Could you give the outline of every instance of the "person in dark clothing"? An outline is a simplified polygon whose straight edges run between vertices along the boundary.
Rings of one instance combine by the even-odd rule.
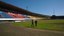
[[[35,26],[37,26],[37,20],[35,20]]]
[[[32,19],[32,23],[31,26],[34,27],[34,21]]]
[[[33,19],[32,20],[32,24],[31,25],[32,27],[37,26],[37,20]]]

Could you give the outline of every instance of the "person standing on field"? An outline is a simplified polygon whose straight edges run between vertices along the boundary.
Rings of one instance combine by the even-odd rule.
[[[34,22],[32,18],[32,22],[31,26],[34,27]]]
[[[33,18],[32,21],[31,27],[32,25],[32,27],[37,26],[37,18]]]
[[[37,20],[33,21],[35,22],[35,26],[37,26]]]

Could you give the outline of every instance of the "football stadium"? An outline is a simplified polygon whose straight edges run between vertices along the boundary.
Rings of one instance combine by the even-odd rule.
[[[32,11],[26,10],[21,8],[8,3],[1,1],[0,2],[0,36],[64,36],[64,16],[58,16],[52,15],[52,16],[40,14],[31,12]]]

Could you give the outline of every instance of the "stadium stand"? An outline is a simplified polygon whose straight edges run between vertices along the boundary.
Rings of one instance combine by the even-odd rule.
[[[7,13],[0,11],[0,17],[3,18],[13,18],[7,14]]]
[[[25,16],[23,16],[20,14],[16,14],[8,12],[9,13],[6,13],[14,18],[25,18]]]

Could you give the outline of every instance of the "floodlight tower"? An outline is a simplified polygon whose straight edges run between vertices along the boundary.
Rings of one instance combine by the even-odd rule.
[[[55,15],[55,9],[53,9],[53,15]]]
[[[56,19],[55,10],[53,8],[53,15],[51,17],[52,19]]]
[[[26,10],[28,10],[28,6],[26,6]]]

